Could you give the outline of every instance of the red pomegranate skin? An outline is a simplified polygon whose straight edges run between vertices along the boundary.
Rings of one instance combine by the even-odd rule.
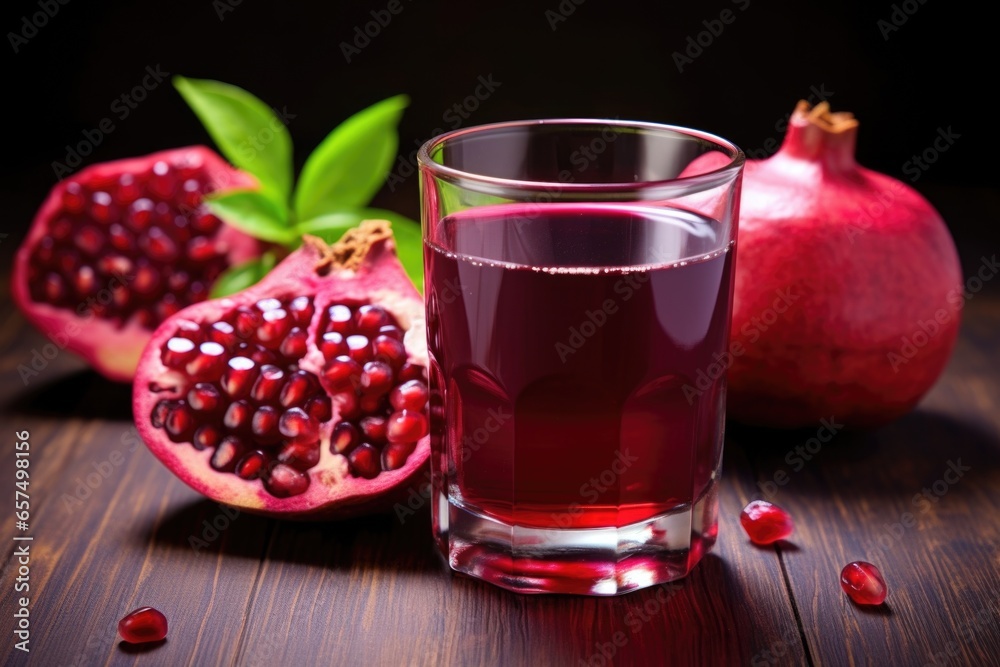
[[[812,427],[823,418],[833,418],[851,428],[879,426],[911,411],[942,373],[957,337],[963,300],[961,269],[954,243],[942,218],[918,192],[897,180],[857,165],[854,155],[858,124],[850,114],[829,112],[826,102],[812,109],[802,101],[793,113],[782,148],[768,160],[747,160],[743,181],[731,340],[732,364],[729,370],[728,417],[744,423],[781,428]],[[693,162],[688,171],[703,171],[724,158],[710,153]]]
[[[202,146],[191,146],[159,152],[144,156],[96,164],[83,169],[55,185],[37,213],[30,228],[15,257],[11,281],[11,291],[14,301],[21,311],[54,345],[74,352],[86,360],[90,366],[112,381],[131,382],[138,359],[155,326],[144,325],[133,318],[119,324],[95,315],[81,299],[79,309],[51,305],[34,299],[31,293],[31,264],[38,245],[51,234],[51,224],[64,214],[67,188],[79,183],[90,189],[106,190],[124,174],[144,174],[157,162],[175,164],[180,160],[197,161],[205,177],[218,189],[247,188],[256,187],[255,179],[232,167],[210,149]],[[258,241],[227,225],[222,225],[215,237],[225,249],[228,264],[239,264],[259,255],[262,249]],[[105,231],[109,224],[87,219],[87,223]],[[113,254],[108,247],[100,256]],[[106,287],[110,282],[104,279],[99,284]],[[127,286],[134,287],[129,280],[124,280]],[[135,256],[141,256],[141,251],[135,250]]]

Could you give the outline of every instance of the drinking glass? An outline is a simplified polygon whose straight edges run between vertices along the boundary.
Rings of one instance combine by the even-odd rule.
[[[612,595],[684,577],[713,545],[717,532],[717,498],[724,425],[727,355],[740,184],[745,156],[734,144],[705,132],[660,124],[603,120],[563,119],[511,122],[461,129],[430,140],[419,151],[427,324],[430,357],[433,527],[439,547],[453,569],[515,591]]]

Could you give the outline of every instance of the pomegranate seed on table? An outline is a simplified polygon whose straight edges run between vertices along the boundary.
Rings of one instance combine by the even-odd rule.
[[[878,568],[873,564],[863,561],[854,561],[845,566],[841,572],[840,578],[841,586],[846,594],[856,603],[860,605],[881,605],[887,597],[887,586]]]
[[[764,500],[756,500],[749,503],[742,511],[740,515],[740,521],[742,526],[752,542],[759,545],[768,545],[788,537],[793,533],[794,525],[790,515],[783,509]]]
[[[131,612],[121,619],[118,624],[118,631],[123,640],[130,643],[143,643],[160,641],[166,637],[168,630],[167,619],[163,613],[151,607],[142,607]]]

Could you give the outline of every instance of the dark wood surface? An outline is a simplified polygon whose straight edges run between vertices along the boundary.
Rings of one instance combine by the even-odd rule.
[[[718,544],[685,582],[613,598],[515,595],[446,571],[432,549],[426,510],[401,523],[393,516],[324,524],[291,524],[245,515],[228,517],[168,473],[131,435],[130,388],[105,382],[68,354],[60,354],[26,388],[16,370],[46,341],[19,316],[6,296],[0,304],[0,429],[5,434],[0,479],[13,498],[15,431],[31,432],[31,654],[12,649],[17,572],[11,540],[2,555],[0,632],[8,665],[273,665],[277,664],[456,665],[702,664],[707,665],[1000,665],[1000,297],[986,289],[967,303],[961,339],[945,375],[915,412],[873,433],[840,432],[796,472],[785,456],[813,434],[731,428],[727,437]],[[789,478],[771,497],[793,513],[798,529],[790,543],[768,549],[751,546],[737,524],[738,511],[780,470]],[[872,559],[885,574],[891,591],[886,606],[869,611],[850,604],[838,585],[840,567],[854,559]],[[168,615],[171,633],[164,643],[136,654],[118,642],[115,624],[125,612],[142,605],[153,605]],[[80,502],[67,501],[105,461],[112,469]],[[950,462],[969,468],[957,481],[935,494]],[[975,268],[980,246],[960,240],[968,276]],[[12,510],[0,513],[0,536],[8,540],[17,533]],[[934,501],[913,502],[926,486]],[[195,551],[192,536],[209,543]]]

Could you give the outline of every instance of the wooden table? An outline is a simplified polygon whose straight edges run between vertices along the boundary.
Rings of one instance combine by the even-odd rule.
[[[46,341],[25,323],[6,297],[0,305],[2,368],[0,431],[5,434],[0,479],[10,490],[15,476],[14,433],[30,431],[31,520],[28,532],[17,531],[12,511],[2,513],[0,536],[30,535],[30,655],[13,649],[18,566],[12,541],[4,551],[0,628],[9,664],[275,665],[346,664],[373,665],[504,664],[517,665],[696,664],[711,665],[1000,665],[1000,450],[1000,297],[986,289],[967,304],[961,339],[947,373],[916,412],[873,433],[840,433],[800,467],[785,456],[815,434],[729,429],[721,497],[719,543],[684,583],[611,598],[515,595],[446,571],[432,549],[426,508],[402,523],[392,516],[317,525],[285,523],[247,515],[230,516],[186,487],[131,438],[130,389],[104,381],[67,354],[60,354],[25,388],[16,370]],[[781,470],[788,482],[767,491],[796,517],[797,530],[790,544],[763,549],[750,545],[736,521],[741,507]],[[869,611],[850,604],[838,585],[839,569],[850,560],[872,559],[885,574],[891,592],[886,605]],[[156,606],[170,618],[170,637],[150,650],[131,649],[117,642],[116,623],[125,612],[143,605]],[[976,268],[982,244],[961,242],[967,274]],[[961,478],[936,484],[952,466],[962,466]],[[924,504],[913,500],[926,487],[930,494]]]

